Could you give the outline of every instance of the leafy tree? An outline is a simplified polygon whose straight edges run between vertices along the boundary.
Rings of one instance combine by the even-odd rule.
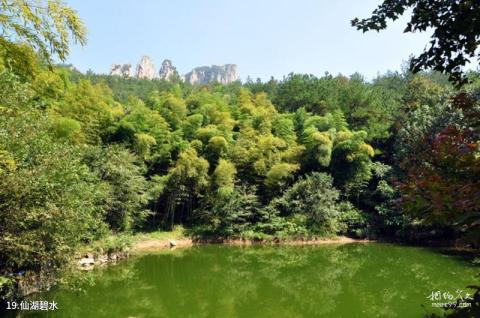
[[[145,208],[148,198],[146,194],[147,186],[147,182],[143,175],[145,169],[142,164],[136,156],[121,145],[111,145],[105,148],[92,147],[84,157],[89,166],[96,174],[102,183],[103,190],[106,194],[104,199],[103,208],[105,212],[105,219],[110,228],[117,232],[130,230],[135,226],[140,227],[148,212]]]
[[[159,112],[167,121],[172,129],[175,130],[180,128],[182,123],[185,119],[187,114],[187,110],[185,101],[181,98],[180,98],[169,92],[163,92],[161,93],[155,92],[151,94],[147,104],[151,106],[151,108]]]
[[[348,138],[337,137],[337,141],[332,152],[332,162],[330,168],[335,179],[335,184],[344,187],[347,191],[364,186],[371,178],[371,159],[374,155],[374,150],[369,144],[365,143],[366,133],[362,131],[351,133],[346,132],[342,135],[348,136]]]
[[[158,112],[154,111],[147,107],[139,100],[131,100],[130,111],[112,127],[111,140],[130,144],[135,151],[149,161],[161,167],[165,167],[169,164],[172,157],[172,153],[176,143],[171,132],[170,127],[167,122]]]
[[[171,228],[176,221],[187,221],[191,216],[194,206],[195,201],[201,196],[201,189],[208,188],[210,181],[208,173],[209,167],[208,161],[199,156],[194,148],[189,147],[180,154],[174,166],[169,170],[165,187],[157,201],[163,203],[158,205],[159,211],[155,211],[160,214],[163,224]]]
[[[445,89],[438,84],[431,80],[427,77],[420,74],[416,74],[407,84],[403,98],[407,111],[412,110],[424,105],[430,106],[434,106],[440,103],[443,95],[446,95]]]
[[[0,17],[0,26],[2,33],[0,39],[15,42],[26,42],[32,47],[38,50],[41,56],[50,63],[52,62],[52,54],[58,56],[63,62],[69,53],[71,37],[75,41],[83,45],[86,41],[86,30],[82,22],[75,11],[58,0],[37,1],[21,0],[1,0],[0,5],[1,10]]]
[[[64,143],[55,142],[49,134],[49,122],[45,115],[33,111],[23,113],[23,117],[0,115],[0,143],[3,155],[0,184],[0,259],[2,274],[22,270],[28,270],[52,272],[67,262],[74,249],[79,243],[96,239],[106,232],[107,228],[102,221],[105,212],[101,204],[104,198],[104,193],[99,185],[97,177],[81,161],[81,150]]]
[[[220,200],[232,194],[234,190],[234,181],[236,173],[236,169],[234,164],[221,158],[218,164],[214,171],[212,183],[216,189],[218,196]]]
[[[332,177],[324,173],[315,172],[297,181],[293,186],[285,191],[281,197],[275,201],[274,206],[281,211],[283,215],[304,215],[307,217],[306,224],[313,232],[323,235],[330,235],[334,234],[339,230],[338,219],[340,212],[337,205],[340,194],[338,190],[334,188],[332,184],[333,180]]]
[[[272,123],[272,131],[273,135],[281,138],[290,143],[296,140],[295,127],[294,121],[292,116],[282,114],[274,119]]]
[[[10,42],[1,37],[0,38],[0,70],[7,70],[18,76],[23,80],[33,80],[39,71],[39,59],[32,47],[26,44],[18,44]]]
[[[284,188],[289,182],[293,180],[294,174],[301,167],[297,164],[283,163],[279,163],[274,165],[273,165],[266,175],[265,184],[272,192],[280,190]]]
[[[114,124],[115,119],[123,114],[122,106],[114,101],[111,95],[111,92],[107,86],[102,84],[94,85],[87,81],[82,81],[66,90],[62,103],[55,106],[52,110],[55,115],[70,118],[76,120],[81,126],[83,141],[93,144],[98,144],[105,137],[108,128]]]
[[[479,148],[478,139],[480,135],[478,128],[478,123],[480,116],[478,101],[478,88],[474,88],[472,92],[467,91],[456,95],[449,106],[437,107],[435,112],[427,108],[421,109],[414,113],[412,126],[424,131],[418,141],[414,142],[412,152],[405,154],[401,166],[405,170],[406,176],[401,183],[400,188],[402,195],[401,201],[406,211],[416,218],[426,223],[454,226],[461,228],[468,233],[475,244],[479,242],[478,214],[480,186],[480,164],[478,158]],[[421,121],[420,125],[414,124],[417,120]],[[410,136],[408,129],[406,134],[401,136]]]
[[[227,237],[238,237],[250,228],[253,223],[256,215],[257,215],[260,208],[260,203],[254,189],[246,187],[238,187],[228,196],[221,200],[216,200],[205,205],[205,209],[196,211],[196,213],[200,215],[200,219],[208,220],[209,227],[206,234],[214,234]]]
[[[423,0],[385,0],[373,12],[371,17],[361,20],[354,18],[351,25],[364,32],[372,30],[378,31],[386,28],[388,20],[395,21],[408,10],[412,8],[412,14],[404,33],[418,31],[422,32],[428,29],[433,29],[429,48],[417,57],[413,58],[410,63],[411,70],[415,72],[432,68],[437,71],[448,73],[451,81],[458,84],[463,84],[466,80],[462,72],[462,67],[468,63],[471,58],[478,57],[478,43],[480,35],[480,30],[477,22],[480,16],[480,8],[476,2],[471,0],[449,1]]]

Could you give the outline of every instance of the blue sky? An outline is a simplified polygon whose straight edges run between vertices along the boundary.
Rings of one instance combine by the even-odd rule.
[[[239,73],[243,80],[247,77],[267,79],[271,76],[279,78],[291,72],[322,75],[326,72],[347,75],[359,72],[370,78],[390,70],[399,70],[403,61],[411,54],[419,54],[428,42],[429,35],[425,33],[415,34],[402,34],[406,18],[391,24],[386,31],[363,34],[350,26],[350,20],[355,17],[366,17],[379,4],[379,0],[215,0],[177,0],[173,1],[147,0],[67,0],[68,5],[76,9],[88,28],[88,43],[85,47],[74,46],[68,61],[84,72],[89,69],[101,73],[108,72],[111,63],[137,63],[143,55],[150,55],[158,68],[164,58],[169,58],[182,74],[197,66],[230,63],[237,64]]]

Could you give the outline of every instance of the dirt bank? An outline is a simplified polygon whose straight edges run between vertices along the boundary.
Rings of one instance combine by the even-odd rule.
[[[238,239],[223,239],[219,238],[213,239],[207,239],[193,240],[189,238],[173,239],[149,239],[136,242],[133,246],[133,252],[152,251],[164,249],[189,247],[194,245],[207,244],[245,245],[254,245],[258,244],[269,245],[311,245],[334,244],[363,243],[370,242],[372,241],[364,240],[354,239],[343,236],[341,236],[334,238],[316,239],[308,240],[282,240],[262,241]]]

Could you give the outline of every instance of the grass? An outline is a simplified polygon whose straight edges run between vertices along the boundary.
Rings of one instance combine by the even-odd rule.
[[[132,245],[132,236],[128,234],[119,234],[117,235],[113,234],[105,237],[99,240],[83,245],[77,249],[77,253],[84,254],[91,253],[96,254],[100,254],[116,252],[125,251],[129,250]]]
[[[111,234],[101,239],[82,246],[77,249],[77,252],[83,255],[88,253],[99,254],[116,252],[128,250],[137,242],[152,240],[162,240],[173,239],[178,240],[186,237],[185,229],[179,225],[174,227],[172,231],[163,231],[141,232],[130,234],[125,233],[121,234]]]
[[[186,233],[184,228],[180,225],[175,225],[172,231],[162,231],[144,232],[136,233],[131,237],[134,242],[150,240],[158,240],[177,239],[175,240],[181,239],[186,237]]]

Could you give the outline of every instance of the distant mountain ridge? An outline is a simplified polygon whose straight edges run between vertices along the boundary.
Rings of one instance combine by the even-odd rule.
[[[217,82],[223,84],[227,84],[238,80],[237,67],[235,64],[216,65],[196,67],[191,71],[184,75],[180,75],[170,60],[165,59],[162,63],[158,73],[152,58],[148,56],[143,56],[137,65],[134,73],[131,64],[112,64],[110,68],[110,75],[119,76],[127,78],[150,79],[155,79],[170,80],[179,79],[191,84],[204,84],[213,82]]]

